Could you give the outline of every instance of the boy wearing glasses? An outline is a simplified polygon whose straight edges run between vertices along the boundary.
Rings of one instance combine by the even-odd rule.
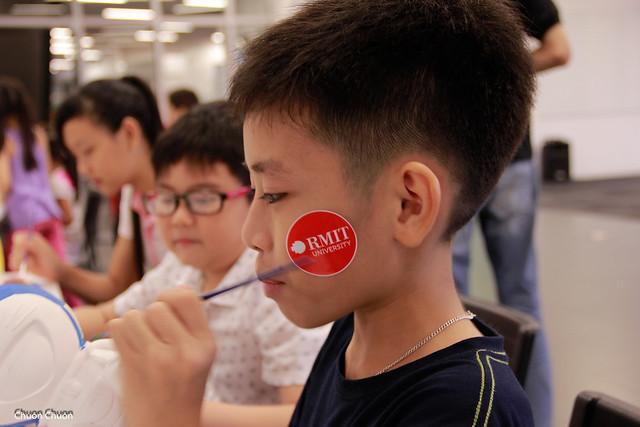
[[[144,308],[153,302],[160,291],[178,285],[185,285],[199,293],[225,287],[255,274],[256,252],[246,247],[241,238],[241,228],[250,206],[249,172],[243,164],[242,123],[234,119],[228,104],[222,101],[197,107],[188,113],[158,139],[152,158],[156,176],[156,190],[144,195],[143,200],[146,208],[154,217],[161,236],[170,251],[159,265],[114,300],[92,307],[79,308],[74,311],[86,338],[104,332],[106,321],[126,314],[130,310]],[[264,297],[261,287],[251,285],[215,297],[204,303],[208,324],[216,339],[217,353],[216,361],[207,378],[202,417],[203,421],[215,423],[227,420],[238,426],[254,415],[268,424],[271,418],[284,421],[289,418],[316,355],[329,329],[302,330],[296,327],[283,316],[274,302]]]

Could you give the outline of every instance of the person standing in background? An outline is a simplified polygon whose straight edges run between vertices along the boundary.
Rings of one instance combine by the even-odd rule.
[[[529,130],[513,160],[506,169],[492,194],[473,220],[457,233],[453,245],[453,271],[458,291],[469,294],[468,273],[470,258],[470,240],[475,219],[479,222],[497,285],[497,291],[500,303],[534,316],[542,326],[543,321],[538,292],[535,251],[533,241],[535,213],[537,208],[539,188],[539,176],[532,159],[532,150]],[[539,43],[532,53],[536,72],[540,72],[567,64],[570,54],[570,46],[557,9],[552,0],[517,0],[516,4],[522,13],[524,26],[529,36],[537,39]],[[552,426],[552,385],[550,356],[544,331],[542,327],[535,339],[528,374],[524,388],[532,405],[536,427]]]
[[[196,94],[192,91],[188,89],[179,89],[172,91],[169,95],[169,120],[167,127],[171,126],[174,123],[191,108],[199,104],[199,100]]]

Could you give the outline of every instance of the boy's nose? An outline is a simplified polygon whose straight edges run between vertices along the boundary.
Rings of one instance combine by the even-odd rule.
[[[186,201],[182,199],[178,199],[176,209],[172,215],[172,224],[193,224],[193,214],[189,210],[186,204]]]
[[[257,213],[256,203],[252,203],[242,229],[242,238],[246,246],[257,251],[267,251],[272,249],[272,240],[266,228],[267,220],[265,213]]]
[[[76,166],[78,174],[85,176],[89,175],[88,174],[88,168],[86,164],[86,161],[78,159],[77,160]]]

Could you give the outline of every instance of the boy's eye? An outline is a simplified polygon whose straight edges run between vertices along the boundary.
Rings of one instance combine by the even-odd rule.
[[[220,199],[220,195],[215,193],[205,192],[195,192],[188,195],[190,203],[203,205],[209,203],[216,202]]]
[[[157,196],[156,199],[158,203],[164,203],[162,204],[170,203],[174,203],[175,199],[175,195],[173,193],[167,192],[157,192]]]
[[[287,193],[265,193],[259,198],[266,201],[267,201],[267,203],[271,204],[276,202],[282,199],[286,194]]]

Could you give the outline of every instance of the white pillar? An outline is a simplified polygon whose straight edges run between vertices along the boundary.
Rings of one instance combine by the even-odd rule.
[[[73,37],[76,54],[75,62],[76,66],[76,82],[78,85],[82,85],[86,83],[84,77],[84,62],[81,57],[81,51],[80,40],[85,34],[83,5],[77,0],[73,0],[71,4],[71,29],[73,33]]]
[[[163,70],[163,61],[164,47],[158,36],[162,26],[163,18],[162,6],[159,0],[150,0],[151,9],[155,12],[155,16],[152,22],[152,29],[156,35],[155,39],[152,44],[153,46],[153,86],[161,118],[164,124],[168,119],[168,96],[166,91],[166,87]]]

